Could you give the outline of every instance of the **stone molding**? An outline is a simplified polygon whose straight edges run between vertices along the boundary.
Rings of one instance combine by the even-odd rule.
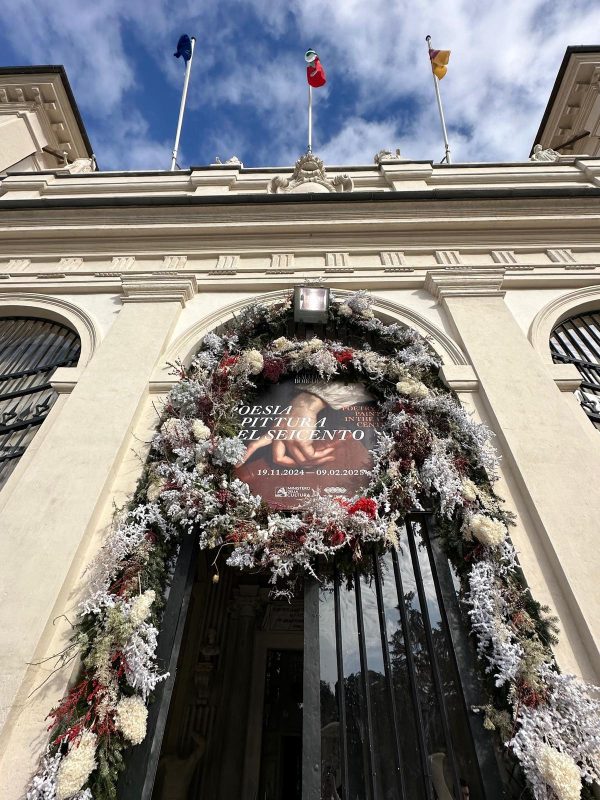
[[[579,388],[582,381],[582,377],[577,368],[574,364],[555,363],[547,365],[553,380],[561,392],[569,393],[573,393]]]
[[[273,270],[289,270],[294,268],[295,262],[295,253],[273,253],[271,256],[271,263],[270,268]]]
[[[437,299],[441,300],[451,297],[464,297],[471,296],[475,297],[490,296],[504,297],[505,293],[502,289],[505,273],[505,269],[463,269],[427,271],[424,288]]]
[[[435,258],[437,263],[446,267],[447,268],[456,269],[464,266],[461,260],[460,250],[435,250]]]
[[[60,367],[55,370],[50,379],[50,383],[53,389],[59,394],[70,394],[77,384],[83,373],[83,369],[76,367]]]
[[[133,269],[135,262],[135,256],[113,256],[111,266],[115,271],[129,271]]]
[[[78,367],[87,365],[101,339],[99,328],[94,319],[86,312],[76,305],[60,297],[48,296],[26,291],[11,293],[0,293],[0,316],[15,316],[24,314],[30,316],[48,319],[63,324],[76,331],[80,339],[81,351]]]
[[[59,271],[68,270],[78,270],[83,266],[84,260],[82,257],[61,257],[58,264]]]
[[[185,269],[187,262],[187,255],[165,255],[163,258],[163,268],[169,270],[176,270]]]
[[[583,313],[590,310],[600,310],[600,283],[594,285],[583,287],[553,299],[542,308],[535,317],[530,326],[528,337],[532,345],[546,363],[551,364],[552,360],[549,341],[552,331],[557,324],[566,318],[576,313]]]
[[[447,364],[440,368],[439,375],[443,382],[451,389],[457,392],[476,392],[479,388],[479,381],[476,373],[473,367],[467,364]]]
[[[338,251],[334,252],[327,252],[325,255],[325,265],[327,268],[342,267],[350,267],[350,257],[349,252],[341,252]]]
[[[196,276],[183,276],[155,273],[141,273],[139,274],[128,274],[121,276],[122,296],[122,302],[141,302],[145,303],[168,302],[179,302],[182,307],[198,292]]]
[[[13,258],[8,261],[7,265],[7,269],[8,273],[15,272],[22,272],[26,271],[31,264],[31,259],[27,258]]]
[[[239,254],[222,254],[218,256],[215,271],[235,272],[239,268],[240,256]]]
[[[238,300],[199,320],[192,325],[169,344],[163,359],[163,364],[172,363],[178,359],[186,363],[192,358],[202,337],[230,319],[251,302],[262,303],[275,303],[289,298],[289,289],[285,289],[259,294]],[[389,323],[394,322],[413,328],[429,339],[434,350],[447,365],[467,365],[467,360],[459,345],[431,321],[413,309],[374,295],[373,309],[375,313]],[[159,368],[151,378],[158,384],[170,380],[165,370]],[[351,296],[353,291],[335,288],[336,299]]]

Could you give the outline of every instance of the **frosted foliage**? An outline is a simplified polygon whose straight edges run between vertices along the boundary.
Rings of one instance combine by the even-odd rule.
[[[430,493],[435,490],[439,494],[440,512],[446,516],[451,517],[456,507],[462,503],[462,492],[463,486],[461,477],[447,451],[451,443],[447,440],[434,439],[429,456],[425,460],[420,471],[424,489]]]
[[[458,443],[466,449],[472,452],[478,463],[486,472],[489,478],[493,481],[498,475],[498,457],[491,440],[494,435],[483,423],[477,423],[461,404],[456,402],[452,396],[445,394],[430,394],[419,403],[423,410],[429,412],[436,412],[448,417],[456,427]]]
[[[470,590],[468,600],[471,625],[477,636],[477,651],[486,664],[485,671],[494,674],[496,686],[500,687],[506,683],[513,681],[518,673],[523,655],[523,649],[516,639],[514,632],[506,623],[504,619],[506,605],[497,580],[495,565],[489,561],[483,560],[473,565],[469,577]]]
[[[195,414],[197,406],[197,401],[204,393],[204,388],[198,381],[192,380],[185,380],[177,382],[173,387],[169,395],[169,402],[181,417],[189,417]]]
[[[535,708],[522,707],[517,718],[519,730],[509,743],[522,764],[533,787],[536,800],[545,800],[553,795],[547,793],[547,784],[539,761],[540,751],[547,745],[568,756],[576,763],[584,781],[600,783],[600,713],[599,688],[587,685],[573,675],[558,674],[545,663],[541,668],[540,673],[549,690],[547,702]],[[561,795],[555,795],[561,800]]]
[[[160,675],[156,668],[156,651],[158,632],[156,628],[145,621],[132,635],[123,650],[124,658],[126,665],[126,679],[130,686],[140,692],[145,702],[154,690],[157,684],[166,678],[168,673]]]
[[[62,759],[60,753],[52,754],[47,750],[43,757],[41,765],[37,773],[33,778],[29,789],[26,796],[27,800],[56,800],[56,776]]]
[[[152,503],[148,505],[140,505],[126,515],[111,534],[88,569],[88,595],[81,604],[80,609],[82,613],[100,613],[103,609],[112,607],[115,602],[115,596],[109,592],[110,586],[126,559],[141,546],[145,539],[148,529],[152,526],[158,527],[168,537],[172,529],[171,524],[167,523],[157,505]]]

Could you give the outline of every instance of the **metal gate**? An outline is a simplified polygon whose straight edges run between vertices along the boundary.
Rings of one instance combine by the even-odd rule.
[[[435,798],[487,800],[504,796],[490,736],[470,707],[480,702],[473,656],[460,615],[452,575],[447,561],[432,533],[431,516],[414,513],[408,517],[397,549],[382,556],[372,555],[368,574],[355,574],[350,581],[336,573],[328,585],[313,583],[305,591],[304,760],[304,800],[431,800]]]

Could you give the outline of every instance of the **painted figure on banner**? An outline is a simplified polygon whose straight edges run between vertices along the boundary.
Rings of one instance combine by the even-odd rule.
[[[237,477],[248,483],[253,493],[258,494],[274,507],[282,509],[297,509],[309,505],[311,498],[318,494],[347,497],[357,494],[369,484],[373,465],[371,450],[374,446],[378,415],[373,397],[361,383],[347,383],[338,380],[328,381],[321,380],[299,383],[290,380],[279,383],[263,396],[250,404],[238,406],[241,426],[239,435],[247,445],[245,461],[235,469]]]

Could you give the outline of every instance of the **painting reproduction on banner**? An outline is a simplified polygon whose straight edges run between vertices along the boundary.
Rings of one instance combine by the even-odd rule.
[[[247,446],[246,459],[236,469],[237,477],[249,484],[252,493],[259,495],[274,508],[292,510],[310,507],[311,499],[318,495],[350,498],[364,490],[370,481],[373,467],[372,449],[375,445],[378,413],[374,398],[360,382],[309,380],[299,378],[282,381],[247,405],[241,404],[238,408],[240,427],[239,436]]]

